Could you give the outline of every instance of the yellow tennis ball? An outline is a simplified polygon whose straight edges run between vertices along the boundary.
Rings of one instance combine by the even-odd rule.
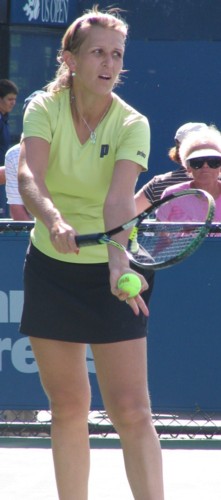
[[[140,291],[142,286],[140,278],[136,275],[132,273],[125,273],[119,278],[118,283],[118,288],[122,290],[124,292],[129,294],[129,299],[138,295]]]

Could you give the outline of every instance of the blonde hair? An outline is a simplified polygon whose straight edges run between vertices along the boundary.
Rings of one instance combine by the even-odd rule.
[[[179,154],[180,142],[179,144],[177,140],[177,142],[176,146],[171,147],[168,152],[168,155],[171,160],[179,164],[181,164],[180,156]]]
[[[128,26],[125,20],[120,17],[120,13],[121,9],[117,8],[111,8],[104,12],[98,10],[98,5],[94,5],[92,9],[88,10],[80,17],[75,20],[67,29],[62,39],[61,46],[57,59],[60,65],[56,73],[54,80],[47,85],[47,90],[54,92],[61,90],[63,88],[71,88],[72,77],[69,69],[63,58],[64,51],[69,51],[74,54],[77,54],[82,44],[87,37],[88,31],[91,27],[96,26],[115,30],[123,34],[126,43],[128,32]],[[116,82],[117,83],[121,82],[119,76]],[[121,73],[124,73],[123,69]]]
[[[180,146],[179,152],[180,156],[183,166],[187,167],[186,158],[193,152],[198,150],[207,149],[214,149],[221,154],[221,133],[214,125],[210,125],[205,130],[194,132],[189,133],[186,137],[182,142]]]

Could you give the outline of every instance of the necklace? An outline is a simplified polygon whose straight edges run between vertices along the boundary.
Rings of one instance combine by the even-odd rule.
[[[96,129],[99,125],[109,110],[110,104],[108,106],[105,110],[94,130],[92,129],[91,128],[85,119],[81,114],[77,106],[76,100],[74,95],[71,95],[71,106],[73,101],[80,117],[89,131],[90,133],[90,140],[92,144],[95,144],[96,142]]]

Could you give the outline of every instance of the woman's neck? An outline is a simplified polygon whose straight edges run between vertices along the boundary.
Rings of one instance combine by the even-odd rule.
[[[75,106],[79,115],[84,117],[88,121],[95,122],[100,119],[102,115],[106,113],[109,109],[112,103],[113,97],[111,93],[107,95],[103,96],[94,96],[88,95],[84,93],[84,94],[76,88],[72,88],[70,91],[70,98],[72,103],[75,103]]]

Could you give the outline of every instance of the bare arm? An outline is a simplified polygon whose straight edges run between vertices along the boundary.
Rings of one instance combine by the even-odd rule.
[[[138,175],[140,171],[140,166],[130,161],[122,160],[116,163],[111,184],[104,206],[104,216],[105,226],[107,230],[121,224],[134,217],[136,213],[136,210],[134,198],[134,189]],[[125,300],[128,296],[117,288],[117,282],[120,276],[127,272],[131,272],[129,261],[127,255],[120,250],[108,244],[110,276],[110,280],[112,293],[117,296],[120,300]],[[139,308],[148,316],[148,310],[141,296],[140,295],[127,301],[132,308],[135,314],[139,314]],[[123,231],[115,236],[114,239],[126,247],[130,231]],[[142,283],[142,292],[149,287],[143,276],[136,272],[140,278]]]
[[[32,220],[32,218],[26,209],[24,205],[12,204],[9,205],[10,214],[11,218],[16,221],[23,221]]]
[[[0,185],[1,185],[5,184],[6,180],[5,175],[5,166],[1,166],[0,169]]]
[[[45,182],[45,177],[48,166],[48,162],[50,149],[50,144],[46,141],[37,137],[32,137],[24,140],[21,146],[18,173],[18,180],[19,190],[27,210],[44,223],[49,232],[52,243],[57,251],[63,253],[67,253],[71,252],[78,253],[78,249],[75,243],[75,231],[64,219],[59,211],[54,204]]]
[[[135,195],[136,213],[136,214],[140,214],[141,213],[151,206],[151,204],[147,197],[145,195],[143,188],[141,188]]]

